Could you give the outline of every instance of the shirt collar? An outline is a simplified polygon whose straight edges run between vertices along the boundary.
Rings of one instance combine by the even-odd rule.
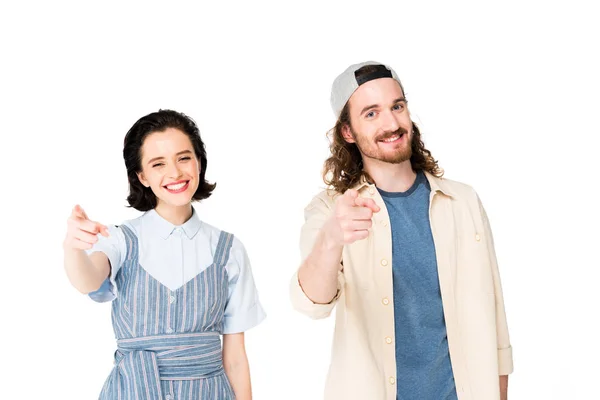
[[[374,186],[374,185],[369,183],[364,175],[361,175],[359,182],[354,185],[351,189],[353,189],[359,191],[363,188],[369,186]]]
[[[183,224],[179,226],[172,224],[157,213],[155,209],[146,212],[144,216],[146,228],[158,234],[161,238],[166,239],[174,232],[176,228],[180,227],[188,239],[192,239],[198,232],[201,226],[201,222],[194,208],[192,206],[192,216]]]
[[[441,177],[437,177],[425,171],[425,175],[429,182],[432,192],[440,192],[449,197],[455,197],[455,195],[445,180]]]
[[[432,192],[440,192],[447,196],[452,197],[456,197],[452,191],[448,186],[444,179],[440,177],[435,176],[426,171],[423,171],[425,175],[429,182]],[[365,187],[375,187],[375,185],[368,182],[364,175],[362,175],[358,183],[352,188],[358,191]]]

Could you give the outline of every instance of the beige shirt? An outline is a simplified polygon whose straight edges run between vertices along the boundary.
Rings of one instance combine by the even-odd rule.
[[[425,173],[431,186],[430,203],[430,223],[435,245],[439,279],[447,332],[449,351],[459,400],[499,400],[499,375],[507,375],[513,371],[512,354],[504,307],[503,297],[491,230],[486,214],[477,194],[470,186]],[[396,379],[394,319],[392,276],[392,242],[390,222],[384,202],[376,188],[363,180],[357,187],[360,196],[372,198],[381,209],[373,218],[373,225],[369,237],[344,247],[342,258],[343,270],[338,276],[338,292],[331,304],[315,304],[303,293],[296,273],[291,282],[291,299],[295,309],[315,319],[328,317],[337,304],[332,357],[325,390],[325,400],[396,400]],[[333,191],[323,191],[312,200],[305,210],[305,222],[301,234],[301,254],[303,261],[311,251],[318,232],[334,208],[335,196]]]

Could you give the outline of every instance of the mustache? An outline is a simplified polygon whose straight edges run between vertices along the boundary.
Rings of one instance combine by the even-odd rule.
[[[400,127],[395,131],[389,132],[385,132],[375,138],[376,142],[377,141],[385,140],[397,135],[399,136],[404,134],[408,134],[408,130],[402,127]]]

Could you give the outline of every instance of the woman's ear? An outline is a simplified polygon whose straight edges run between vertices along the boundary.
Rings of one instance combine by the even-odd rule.
[[[141,182],[143,186],[148,187],[146,188],[150,187],[150,183],[149,182],[145,177],[143,172],[138,172],[140,173],[137,173],[138,178],[140,182]]]

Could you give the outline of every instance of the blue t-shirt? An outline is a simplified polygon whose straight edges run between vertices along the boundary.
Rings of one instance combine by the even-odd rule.
[[[437,263],[429,216],[430,186],[423,172],[419,171],[412,187],[405,192],[390,193],[379,189],[388,211],[392,230],[393,284],[397,376],[397,399],[450,400],[458,399],[450,360],[438,274]]]

